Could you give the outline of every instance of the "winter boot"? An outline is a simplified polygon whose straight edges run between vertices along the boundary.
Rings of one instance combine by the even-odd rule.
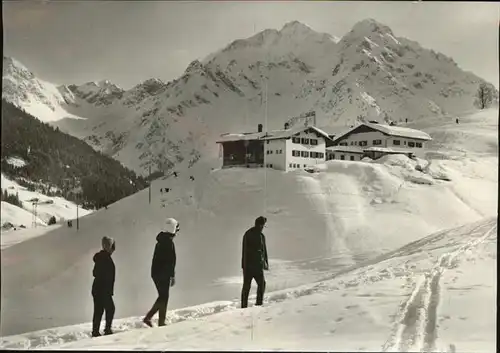
[[[102,335],[97,331],[93,331],[91,335],[93,337],[99,337]]]
[[[152,328],[153,326],[151,321],[152,320],[146,317],[143,319],[143,323]]]
[[[159,306],[159,309],[158,313],[159,315],[158,326],[165,326],[166,314],[167,308],[167,304],[166,302],[162,302]]]
[[[106,328],[104,331],[104,335],[109,335],[113,334],[113,330],[112,332],[111,328]]]

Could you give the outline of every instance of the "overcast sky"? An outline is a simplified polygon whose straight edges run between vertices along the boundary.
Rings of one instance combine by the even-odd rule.
[[[167,81],[178,77],[193,59],[201,59],[236,39],[248,37],[266,28],[280,29],[286,22],[297,20],[318,31],[341,37],[350,30],[355,23],[366,18],[373,18],[389,26],[396,35],[417,41],[422,45],[453,57],[460,67],[477,74],[498,87],[498,62],[499,4],[474,2],[464,3],[453,2],[431,3],[417,2],[284,2],[258,1],[224,2],[120,1],[36,1],[18,0],[14,2],[3,2],[4,55],[15,57],[41,78],[59,84],[81,83],[108,79],[126,89],[152,77]]]

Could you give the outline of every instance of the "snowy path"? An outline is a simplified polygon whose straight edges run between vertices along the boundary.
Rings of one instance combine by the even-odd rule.
[[[496,248],[489,248],[489,257],[484,248],[487,244],[496,246],[496,219],[491,218],[447,231],[436,233],[360,265],[356,265],[331,279],[295,288],[269,293],[264,306],[240,310],[236,300],[217,302],[171,311],[167,316],[168,325],[164,328],[144,329],[139,317],[117,320],[115,324],[116,335],[89,340],[90,323],[2,338],[1,348],[86,349],[143,349],[147,350],[182,349],[288,349],[346,350],[427,351],[459,350],[474,343],[460,341],[460,337],[454,336],[439,340],[438,329],[444,317],[441,306],[457,296],[448,284],[452,282],[447,275],[451,271],[466,271],[471,260],[477,265],[467,281],[480,278],[484,271],[481,266],[491,266],[491,261],[496,261]],[[481,293],[487,299],[484,310],[475,318],[473,312],[468,313],[470,326],[482,321],[495,322],[495,313],[488,309],[494,303],[496,276],[489,276],[481,282],[484,289]],[[495,343],[495,328],[476,333],[474,351],[487,352]],[[471,302],[458,301],[459,306],[445,307],[454,316],[463,318],[467,306],[472,306]],[[364,340],[355,339],[361,329]],[[447,326],[451,330],[457,326],[456,322]],[[481,265],[486,258],[491,260]],[[455,272],[453,282],[457,281]]]
[[[441,277],[446,270],[457,266],[457,258],[466,251],[472,249],[485,241],[492,236],[493,232],[497,230],[497,225],[494,225],[479,238],[471,240],[456,250],[442,255],[433,268],[417,278],[417,282],[414,283],[415,287],[406,302],[402,304],[401,311],[398,315],[399,319],[394,332],[388,342],[384,347],[384,351],[390,351],[395,352],[400,351],[404,352],[411,351],[434,351],[437,337],[437,322],[438,316],[437,309],[440,299],[440,283]],[[485,227],[479,226],[470,234],[474,236],[474,231],[480,231]]]

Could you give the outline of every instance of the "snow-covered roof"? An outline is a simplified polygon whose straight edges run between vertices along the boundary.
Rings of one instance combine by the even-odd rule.
[[[251,140],[258,140],[265,136],[266,132],[257,132],[253,133],[230,133],[224,134],[218,139],[217,143],[227,142]]]
[[[414,129],[404,127],[394,126],[383,124],[363,123],[367,126],[392,136],[398,136],[418,139],[425,140],[432,140],[432,138],[426,133],[422,131]]]
[[[313,130],[327,139],[330,139],[328,134],[322,130],[316,127],[312,126],[300,126],[296,127],[293,127],[289,129],[285,130],[282,130],[270,131],[267,136],[263,138],[264,140],[281,139],[288,138],[298,133],[299,133],[308,129],[312,129]]]
[[[370,152],[370,151],[390,153],[401,153],[405,154],[412,153],[414,152],[412,150],[396,149],[381,147],[370,147],[363,150],[366,152]]]
[[[321,130],[326,132],[329,136],[339,136],[344,134],[353,129],[345,126],[337,126],[335,127],[329,126],[327,127],[322,127],[320,128]]]
[[[284,130],[274,130],[266,132],[246,133],[230,133],[221,135],[221,136],[217,142],[218,143],[251,140],[266,140],[283,139],[288,138],[296,134],[308,129],[312,129],[313,130],[327,139],[330,139],[328,134],[322,130],[313,126],[299,126]]]
[[[414,129],[404,127],[385,125],[387,124],[368,123],[364,123],[353,128],[341,135],[335,138],[335,140],[342,138],[360,126],[364,125],[374,130],[376,130],[388,135],[393,136],[404,137],[422,140],[432,140],[432,138],[426,133],[422,131]]]
[[[363,154],[364,152],[365,151],[361,148],[353,146],[336,146],[334,147],[329,147],[325,150],[328,152],[343,152],[354,153]]]

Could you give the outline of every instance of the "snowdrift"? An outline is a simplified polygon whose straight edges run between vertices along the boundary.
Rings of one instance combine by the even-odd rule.
[[[372,351],[434,351],[447,352],[462,351],[493,352],[496,343],[495,314],[492,308],[496,301],[496,264],[497,218],[488,218],[477,222],[430,235],[393,251],[350,267],[329,278],[295,288],[268,293],[263,307],[255,307],[239,310],[237,301],[214,302],[168,312],[167,327],[150,329],[143,326],[140,316],[119,320],[115,324],[116,335],[89,340],[90,323],[41,331],[2,339],[2,348],[23,349],[137,350],[183,350],[187,349],[220,350],[275,350],[321,350]],[[363,338],[359,340],[359,332],[363,332]]]

